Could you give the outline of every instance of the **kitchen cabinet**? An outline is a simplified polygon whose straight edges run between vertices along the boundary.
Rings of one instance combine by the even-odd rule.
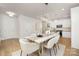
[[[71,28],[69,27],[64,27],[62,28],[56,28],[57,31],[62,31],[62,37],[67,38],[71,38]]]
[[[71,32],[69,32],[63,31],[62,33],[62,37],[67,38],[71,38]]]

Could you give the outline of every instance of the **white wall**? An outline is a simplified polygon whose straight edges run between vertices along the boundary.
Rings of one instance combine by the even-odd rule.
[[[27,36],[38,32],[41,33],[42,31],[42,22],[39,20],[29,17],[21,15],[20,15],[17,17],[9,17],[9,16],[4,14],[0,14],[0,37],[1,39],[14,38],[26,37]]]
[[[70,38],[72,38],[71,42],[72,48],[76,48],[79,49],[79,7],[74,7],[76,8],[72,8],[71,11],[71,15],[72,27],[71,25],[72,33],[72,37]]]
[[[19,23],[19,31],[20,37],[24,37],[28,36],[37,32],[41,32],[42,28],[41,27],[41,22],[39,20],[31,18],[32,17],[28,17],[26,16],[21,15],[18,17]]]
[[[0,40],[2,37],[1,33],[2,25],[1,27],[2,23],[2,18],[0,14]]]
[[[10,17],[7,15],[2,14],[1,17],[2,17],[1,20],[1,36],[3,37],[0,37],[4,39],[9,38],[17,38],[18,36],[17,23],[17,21],[16,17]]]

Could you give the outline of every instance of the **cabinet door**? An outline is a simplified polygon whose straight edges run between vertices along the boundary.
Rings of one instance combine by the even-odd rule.
[[[76,8],[72,8],[71,11],[71,22],[72,20],[71,24],[72,22],[71,31],[72,33],[71,38],[71,42],[72,48],[76,48],[79,49],[79,7],[74,7]]]
[[[65,38],[71,38],[71,32],[62,32],[62,36]]]

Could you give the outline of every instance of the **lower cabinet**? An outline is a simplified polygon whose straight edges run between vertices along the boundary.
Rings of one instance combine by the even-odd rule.
[[[62,37],[67,38],[71,38],[71,32],[67,32],[63,31],[62,33]]]

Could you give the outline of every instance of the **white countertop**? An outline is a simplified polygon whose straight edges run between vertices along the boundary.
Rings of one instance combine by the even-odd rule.
[[[71,32],[71,28],[67,27],[62,27],[64,28],[55,28],[56,30],[60,30],[68,32]]]

